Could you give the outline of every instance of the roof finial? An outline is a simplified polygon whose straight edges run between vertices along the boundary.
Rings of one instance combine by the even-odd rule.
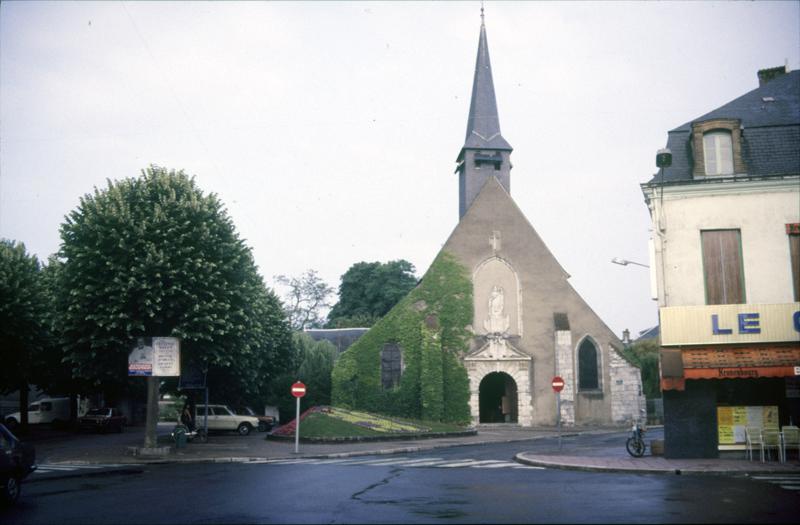
[[[482,26],[484,23],[484,4],[483,0],[481,0],[481,10],[480,8],[481,14],[481,20]]]

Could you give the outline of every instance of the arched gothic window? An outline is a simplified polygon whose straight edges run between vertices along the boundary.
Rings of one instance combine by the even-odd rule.
[[[599,383],[599,376],[598,355],[596,345],[587,337],[580,345],[578,349],[578,390],[597,390],[600,388]]]
[[[403,367],[402,358],[402,350],[397,343],[385,343],[381,351],[381,382],[383,389],[387,390],[395,387],[399,385]]]

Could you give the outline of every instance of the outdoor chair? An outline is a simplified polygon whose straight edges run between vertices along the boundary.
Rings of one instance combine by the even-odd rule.
[[[758,449],[760,456],[760,461],[764,463],[764,449],[761,431],[761,427],[746,427],[745,429],[746,445],[747,457],[751,462],[753,459],[753,450]]]
[[[787,450],[792,450],[796,451],[796,457],[800,458],[800,429],[796,426],[784,426],[781,433],[782,443],[782,449],[783,461],[786,462],[787,458]]]
[[[783,461],[780,432],[776,429],[771,429],[767,430],[762,430],[761,434],[762,436],[762,447],[765,455],[768,460],[771,459],[771,450],[775,450],[778,461]]]

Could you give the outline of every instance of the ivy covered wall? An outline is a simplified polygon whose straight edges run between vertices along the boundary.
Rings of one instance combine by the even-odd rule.
[[[332,399],[335,406],[364,410],[391,415],[437,421],[465,423],[470,421],[469,404],[469,378],[459,358],[467,351],[471,334],[468,328],[472,321],[472,282],[466,270],[450,253],[441,252],[418,285],[385,316],[338,358],[332,374]],[[383,389],[381,381],[381,351],[385,343],[397,343],[402,349],[403,370],[399,385],[390,389]]]

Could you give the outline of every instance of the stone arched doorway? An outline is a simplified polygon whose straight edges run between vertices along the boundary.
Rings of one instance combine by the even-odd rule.
[[[503,372],[493,372],[486,375],[481,381],[479,387],[479,423],[518,423],[518,393],[516,381],[508,374]]]

